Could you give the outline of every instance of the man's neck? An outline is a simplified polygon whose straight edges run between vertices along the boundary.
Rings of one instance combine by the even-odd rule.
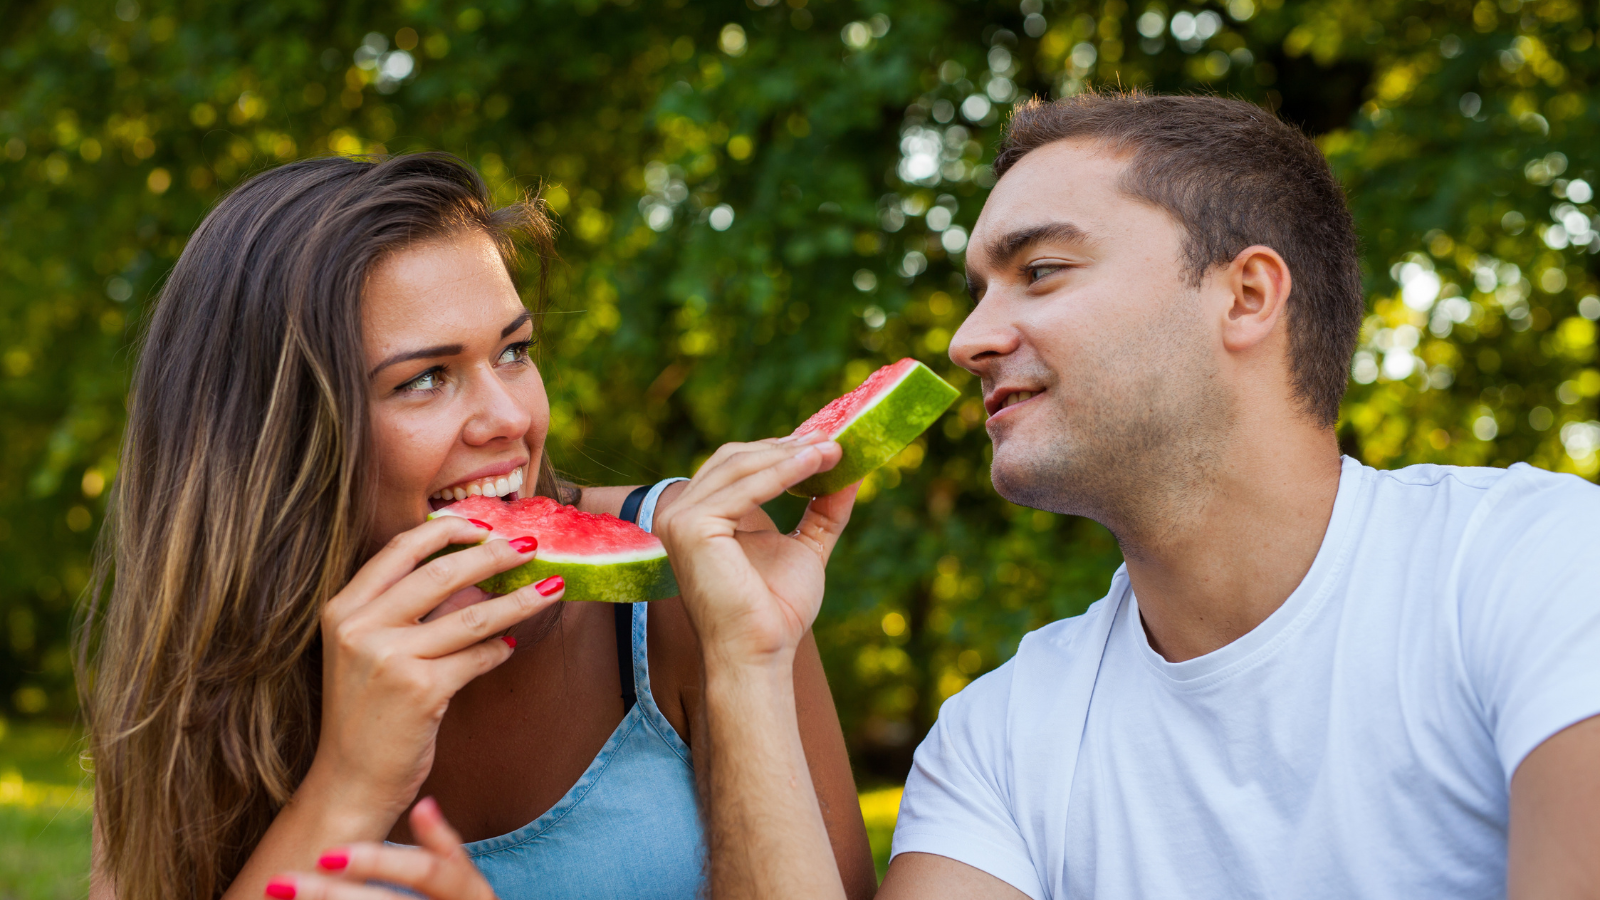
[[[1270,440],[1242,441],[1228,457],[1229,463],[1206,479],[1209,490],[1182,514],[1165,521],[1157,534],[1118,534],[1143,622],[1151,647],[1170,662],[1178,662],[1213,652],[1251,631],[1287,600],[1311,567],[1327,529],[1338,488],[1341,463],[1332,431],[1302,427],[1270,431]]]

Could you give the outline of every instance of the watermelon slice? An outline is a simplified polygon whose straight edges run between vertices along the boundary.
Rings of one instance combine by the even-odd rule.
[[[898,454],[946,411],[960,393],[916,359],[906,358],[878,369],[855,389],[824,407],[795,430],[794,435],[820,430],[842,446],[843,456],[834,468],[815,475],[789,489],[791,495],[814,496],[830,494],[860,480]]]
[[[508,501],[486,496],[472,496],[431,513],[429,519],[448,516],[476,519],[493,527],[487,539],[533,536],[539,541],[536,559],[480,582],[477,586],[491,593],[506,593],[559,574],[566,582],[565,600],[624,602],[656,600],[675,596],[680,593],[661,541],[635,525],[612,516],[587,513],[542,496]],[[453,549],[465,549],[467,545],[455,545]]]

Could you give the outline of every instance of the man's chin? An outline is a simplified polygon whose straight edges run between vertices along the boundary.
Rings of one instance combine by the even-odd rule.
[[[1060,493],[1060,481],[1049,477],[1035,465],[1025,464],[997,448],[990,472],[992,482],[997,492],[1008,501],[1026,507],[1054,511],[1064,498],[1053,496]]]

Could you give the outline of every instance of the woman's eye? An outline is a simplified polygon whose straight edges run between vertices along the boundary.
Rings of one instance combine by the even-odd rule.
[[[509,345],[501,354],[498,363],[503,365],[525,361],[529,358],[530,342],[525,341]]]
[[[1054,265],[1029,266],[1029,284],[1034,283],[1059,271],[1065,267]]]
[[[400,386],[399,390],[403,392],[412,391],[430,391],[438,389],[442,383],[442,371],[436,367],[421,374],[411,381]]]

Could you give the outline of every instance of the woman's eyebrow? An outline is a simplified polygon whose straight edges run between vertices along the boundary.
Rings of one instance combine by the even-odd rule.
[[[457,355],[463,352],[464,348],[459,343],[450,345],[442,345],[410,351],[405,351],[392,355],[381,362],[369,372],[369,380],[376,376],[380,371],[390,366],[403,362],[419,359],[423,359]]]
[[[405,351],[392,355],[381,362],[369,372],[369,380],[377,375],[381,370],[399,363],[414,360],[459,355],[465,348],[459,344],[452,344],[424,348],[412,351]],[[502,329],[501,338],[507,337],[531,320],[531,313],[525,310],[510,323]]]
[[[531,313],[525,310],[501,331],[501,337],[505,338],[517,330],[524,324],[531,320]]]

